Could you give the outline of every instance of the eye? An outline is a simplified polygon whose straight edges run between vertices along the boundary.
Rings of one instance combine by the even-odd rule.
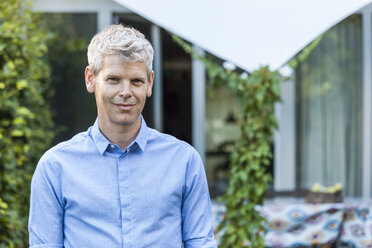
[[[119,79],[115,77],[110,77],[106,79],[108,80],[106,81],[113,83],[117,82],[118,80],[119,82]]]
[[[144,80],[142,79],[136,78],[138,79],[133,79],[132,82],[137,85],[140,85],[144,83]]]

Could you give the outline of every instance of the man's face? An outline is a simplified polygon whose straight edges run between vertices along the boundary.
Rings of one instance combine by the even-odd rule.
[[[152,93],[152,89],[154,74],[152,71],[150,78],[147,77],[147,68],[145,62],[126,62],[118,55],[109,55],[104,58],[101,70],[95,76],[88,67],[85,73],[87,90],[91,93],[95,93],[98,115],[101,125],[108,127],[113,125],[120,125],[129,126],[140,123],[140,115],[145,105],[146,97],[150,97]]]

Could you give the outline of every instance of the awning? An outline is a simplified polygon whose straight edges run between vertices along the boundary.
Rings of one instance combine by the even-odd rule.
[[[268,65],[273,69],[278,69],[298,52],[319,35],[340,21],[368,4],[372,0],[314,0],[310,1],[300,0],[151,0],[114,0],[118,3],[154,23],[213,54],[233,64],[249,71],[257,68],[261,65]]]

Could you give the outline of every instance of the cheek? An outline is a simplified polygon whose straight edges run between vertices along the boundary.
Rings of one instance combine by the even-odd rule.
[[[111,86],[105,86],[100,89],[100,94],[102,99],[107,100],[113,98],[118,95],[118,91],[120,91],[116,88],[118,87],[113,86],[109,85]]]
[[[151,88],[148,88],[146,92],[146,97],[150,97],[152,93],[152,92]]]
[[[141,101],[145,101],[146,99],[149,95],[150,93],[151,95],[151,92],[148,87],[144,87],[142,88],[137,90],[136,95],[137,97],[141,99]]]
[[[95,98],[97,106],[97,108],[102,108],[104,104],[104,100],[101,94],[96,92],[95,94]]]
[[[97,93],[96,91],[96,98],[95,96],[97,105],[98,108],[104,108],[106,109],[109,105],[110,99],[107,94],[103,94],[102,92]]]

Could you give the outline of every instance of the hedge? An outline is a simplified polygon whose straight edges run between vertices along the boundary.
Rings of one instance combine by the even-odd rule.
[[[48,81],[50,71],[45,59],[47,51],[47,42],[49,33],[40,29],[40,23],[37,15],[31,12],[29,3],[21,0],[0,1],[0,247],[27,247],[28,239],[27,227],[30,181],[38,160],[45,150],[50,146],[53,136],[53,125],[50,107],[48,100],[52,95]]]

